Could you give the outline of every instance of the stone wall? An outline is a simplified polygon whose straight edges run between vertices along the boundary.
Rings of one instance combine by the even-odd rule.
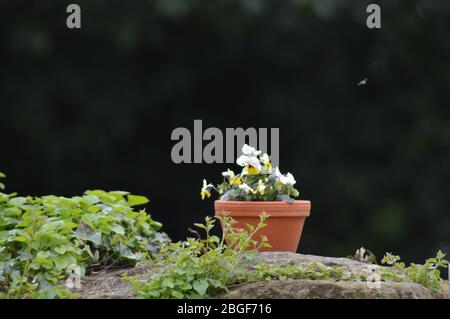
[[[226,299],[231,298],[259,299],[257,298],[272,299],[284,298],[289,299],[316,299],[327,298],[350,299],[371,299],[375,298],[390,299],[419,299],[448,298],[448,283],[443,283],[442,292],[434,294],[427,288],[415,283],[407,283],[383,282],[379,288],[370,288],[365,282],[310,280],[273,280],[241,284],[231,288],[229,292],[217,297]],[[121,279],[123,274],[134,275],[144,275],[148,269],[144,265],[136,268],[124,269],[105,272],[86,277],[82,280],[83,288],[80,293],[82,298],[113,298],[122,299],[135,297],[129,284]],[[257,254],[250,263],[249,268],[261,263],[277,265],[284,265],[307,264],[314,262],[319,262],[331,267],[338,267],[353,272],[366,272],[368,264],[345,258],[337,258],[306,255],[284,252],[267,252]]]

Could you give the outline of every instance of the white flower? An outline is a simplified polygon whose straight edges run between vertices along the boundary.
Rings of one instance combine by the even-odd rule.
[[[222,172],[222,176],[230,178],[234,178],[235,177],[235,173],[232,170],[228,169],[226,170],[228,171]]]
[[[252,193],[253,194],[254,194],[257,192],[250,187],[250,186],[245,183],[238,185],[239,189],[243,190],[246,194]]]
[[[206,179],[203,179],[203,188],[201,189],[209,189],[213,187],[213,186],[210,182],[208,185]]]
[[[262,151],[257,150],[254,148],[246,144],[244,144],[242,148],[242,153],[250,157],[255,157],[262,153],[260,152]]]
[[[270,162],[270,159],[267,153],[264,153],[264,154],[260,156],[260,159],[261,163],[265,164],[266,163]]]
[[[245,166],[241,174],[242,175],[257,175],[261,172],[262,168],[260,163],[258,159],[255,157],[250,158],[245,156],[246,155],[242,155],[238,160],[238,164],[241,166]]]
[[[270,161],[270,159],[267,153],[265,153],[259,157],[260,161],[263,165],[263,173],[267,174],[271,174],[272,172],[272,165]]]
[[[281,173],[278,167],[276,167],[275,170],[275,174],[279,181],[284,185],[294,185],[296,182],[292,174],[291,173],[287,173],[286,175],[281,174]]]
[[[260,171],[261,167],[261,164],[257,157],[250,157],[245,155],[241,155],[237,160],[236,163],[241,166],[251,165],[252,166],[259,169]]]
[[[282,178],[282,182],[285,184],[289,185],[293,185],[297,182],[296,181],[292,174],[288,172],[285,177],[284,180]]]
[[[242,173],[244,175],[255,175],[259,174],[262,168],[261,165],[260,161],[257,156],[262,152],[260,151],[259,151],[252,147],[246,144],[243,145],[242,150],[243,155],[240,156],[236,161],[237,164],[243,167],[245,167]]]

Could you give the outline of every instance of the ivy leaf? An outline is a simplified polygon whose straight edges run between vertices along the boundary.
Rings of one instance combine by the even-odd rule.
[[[203,296],[206,292],[208,288],[209,284],[206,280],[202,279],[201,279],[193,282],[193,287],[196,292],[200,295]]]
[[[174,283],[172,279],[167,277],[168,278],[164,278],[161,285],[163,287],[165,287],[173,289],[175,287]]]
[[[149,202],[148,198],[144,196],[133,195],[129,195],[127,196],[128,200],[128,205],[133,206],[143,205],[148,203]]]
[[[69,254],[64,254],[66,255],[58,255],[54,257],[53,258],[53,262],[55,263],[55,267],[59,270],[61,270],[66,269],[69,265],[76,264],[76,260],[73,256]]]
[[[65,246],[58,246],[54,248],[55,252],[57,252],[59,254],[65,254],[67,251],[67,247]]]
[[[121,243],[119,247],[119,252],[120,256],[129,260],[135,261],[139,260],[139,259],[138,255],[137,255],[131,251],[131,249],[125,245]]]
[[[53,262],[49,257],[50,253],[49,252],[39,251],[37,255],[34,259],[33,264],[36,264],[37,268],[41,265],[45,268],[48,269],[52,268],[53,264]]]
[[[79,228],[75,230],[75,235],[79,238],[83,240],[92,242],[94,245],[99,246],[102,244],[102,238],[101,234],[91,230],[89,227],[84,224],[80,224]]]
[[[112,231],[120,235],[124,235],[125,234],[125,230],[124,229],[121,225],[117,224],[112,224],[110,225],[111,231]]]
[[[171,295],[176,298],[179,299],[183,299],[184,297],[184,295],[180,292],[175,290],[171,292]]]
[[[86,195],[82,197],[88,204],[92,205],[97,204],[100,200],[100,198],[98,196],[94,195]]]
[[[159,253],[159,245],[169,241],[166,235],[158,232],[162,225],[156,222],[144,210],[136,211],[128,203],[127,192],[108,192],[98,190],[88,191],[83,195],[69,198],[50,195],[41,197],[21,197],[14,194],[0,194],[0,247],[0,281],[0,299],[5,296],[4,289],[14,288],[14,295],[20,298],[31,297],[64,298],[70,295],[61,287],[56,285],[68,276],[81,277],[89,267],[96,263],[103,265],[106,260],[128,261],[135,263],[143,258]],[[147,198],[140,196],[130,196],[129,201],[135,205],[148,202]],[[147,246],[154,247],[152,251],[146,250]],[[179,284],[173,280],[174,287]]]
[[[17,197],[10,199],[9,202],[11,204],[14,206],[19,206],[23,205],[27,202],[27,198],[23,197]]]

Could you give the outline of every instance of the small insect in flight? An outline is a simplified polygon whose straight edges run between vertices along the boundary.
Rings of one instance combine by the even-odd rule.
[[[365,78],[358,83],[357,86],[362,86],[367,84],[367,77]]]

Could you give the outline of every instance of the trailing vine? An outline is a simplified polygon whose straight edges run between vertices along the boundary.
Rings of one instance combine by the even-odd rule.
[[[21,197],[14,193],[8,194],[0,192],[0,298],[62,298],[75,296],[67,289],[75,286],[69,282],[64,283],[64,278],[80,278],[93,269],[112,266],[122,263],[132,264],[152,257],[158,251],[157,247],[168,240],[166,234],[158,232],[162,225],[154,220],[143,210],[135,210],[134,207],[147,203],[148,199],[142,196],[135,196],[123,191],[109,192],[99,190],[87,191],[84,195],[70,198],[53,196],[33,197]]]

